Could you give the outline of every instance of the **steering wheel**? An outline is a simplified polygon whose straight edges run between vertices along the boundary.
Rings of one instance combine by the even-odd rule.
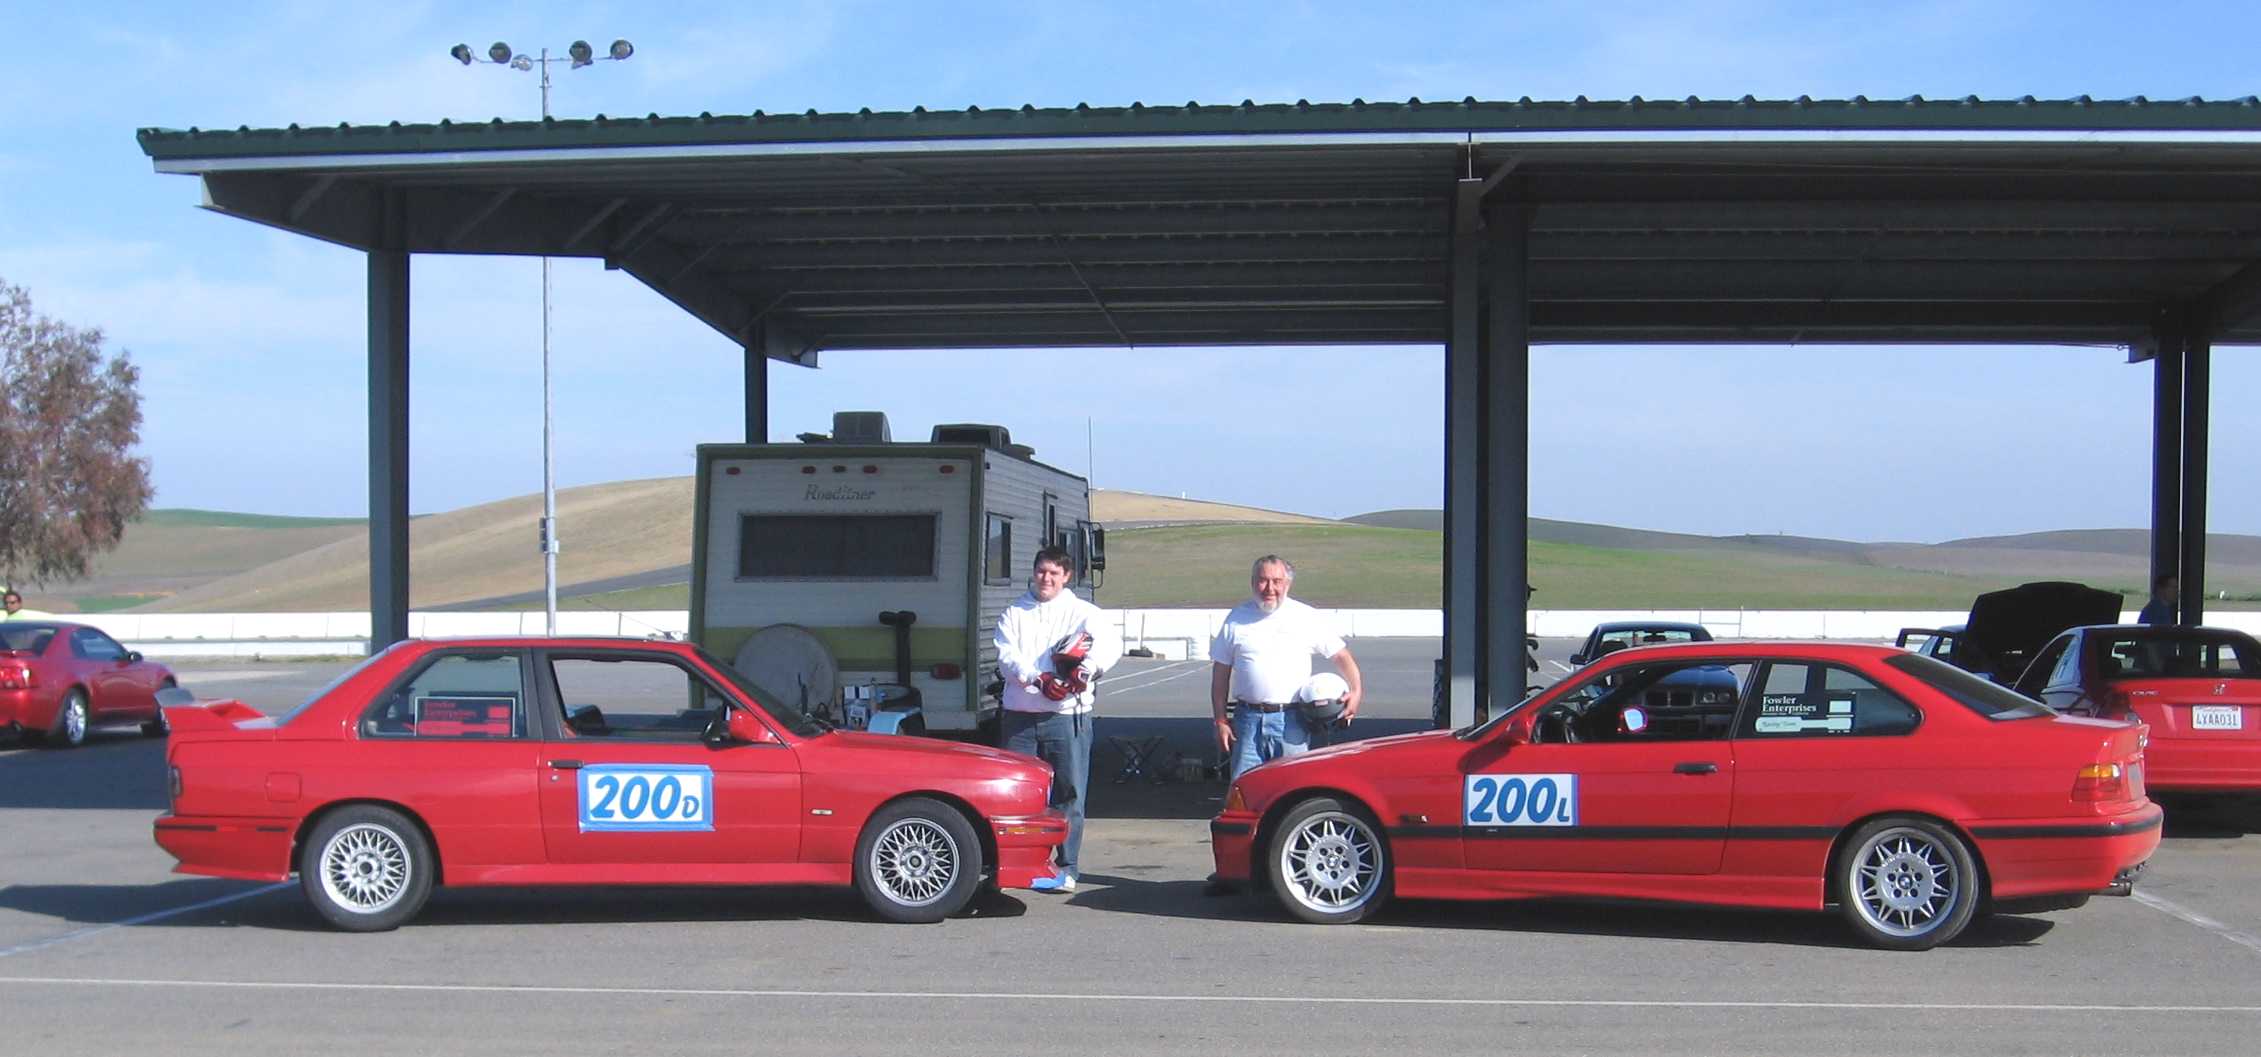
[[[1542,743],[1576,743],[1581,741],[1576,724],[1577,713],[1566,705],[1555,704],[1549,706],[1540,712],[1535,722],[1536,740]]]

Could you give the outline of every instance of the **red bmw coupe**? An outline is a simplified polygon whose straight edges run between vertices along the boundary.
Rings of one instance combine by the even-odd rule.
[[[1065,817],[1048,805],[1052,773],[1040,760],[987,747],[835,730],[787,707],[699,648],[684,643],[606,639],[407,641],[382,651],[288,714],[271,718],[237,701],[166,709],[175,733],[168,752],[171,810],[155,822],[155,839],[189,873],[277,882],[295,872],[314,907],[335,926],[360,932],[392,928],[414,917],[436,885],[773,884],[854,886],[882,918],[934,922],[962,909],[984,881],[1019,888],[1050,872],[1051,851],[1066,838]]]
[[[1857,932],[1878,946],[1921,950],[1954,938],[1978,912],[2069,908],[2093,893],[2125,894],[2160,840],[2161,811],[2144,794],[2141,726],[2065,715],[1953,666],[1888,648],[1831,644],[1738,642],[1659,646],[1619,651],[1476,727],[1354,742],[1263,765],[1241,776],[1212,825],[1216,870],[1223,881],[1267,884],[1293,915],[1321,924],[1363,920],[1393,896],[1455,900],[1577,896],[1660,900],[1796,910],[1838,909]]]

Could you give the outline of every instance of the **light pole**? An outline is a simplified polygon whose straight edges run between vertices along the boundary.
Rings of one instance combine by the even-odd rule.
[[[550,259],[545,254],[542,258],[541,351],[543,411],[542,445],[543,453],[543,514],[539,522],[539,544],[544,557],[546,635],[557,635],[557,555],[555,467],[553,439],[553,402],[550,349]],[[521,71],[540,70],[541,116],[546,121],[550,116],[551,63],[566,62],[574,69],[592,65],[596,61],[623,61],[635,53],[632,43],[622,39],[613,41],[606,56],[595,56],[588,42],[576,39],[569,47],[565,58],[552,58],[545,47],[537,57],[516,53],[504,42],[493,43],[482,61],[464,44],[454,45],[449,54],[467,67],[481,61]]]

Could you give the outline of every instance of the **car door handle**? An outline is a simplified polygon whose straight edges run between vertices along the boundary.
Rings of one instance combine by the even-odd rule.
[[[558,759],[547,761],[550,767],[561,770],[578,770],[584,766],[582,760],[570,759]]]
[[[1716,764],[1711,762],[1683,762],[1676,764],[1673,770],[1675,774],[1686,775],[1707,775],[1717,773],[1718,769]]]

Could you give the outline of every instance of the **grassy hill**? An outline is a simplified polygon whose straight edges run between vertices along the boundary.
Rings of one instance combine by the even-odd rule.
[[[2147,570],[2148,535],[2138,530],[2076,530],[1960,540],[1943,544],[1869,543],[1772,535],[1708,536],[1533,518],[1530,573],[1546,608],[1963,608],[1977,592],[2037,579],[2076,579],[2141,598]],[[1392,509],[1341,521],[1207,501],[1099,489],[1093,495],[1095,518],[1110,525],[1110,569],[1100,598],[1110,606],[1226,606],[1244,597],[1249,561],[1269,551],[1288,555],[1299,567],[1297,596],[1322,605],[1429,608],[1438,604],[1442,573],[1441,511]],[[361,519],[279,517],[204,510],[156,510],[129,528],[123,546],[98,560],[93,578],[29,591],[34,607],[53,610],[264,611],[359,609],[367,606],[367,539]],[[688,559],[693,481],[675,477],[572,488],[560,492],[561,576],[568,608],[667,609],[688,604],[680,566]],[[487,608],[541,589],[541,566],[532,538],[540,497],[531,495],[416,518],[411,525],[412,605]],[[2210,587],[2230,592],[2230,608],[2261,601],[2261,536],[2210,536]]]

